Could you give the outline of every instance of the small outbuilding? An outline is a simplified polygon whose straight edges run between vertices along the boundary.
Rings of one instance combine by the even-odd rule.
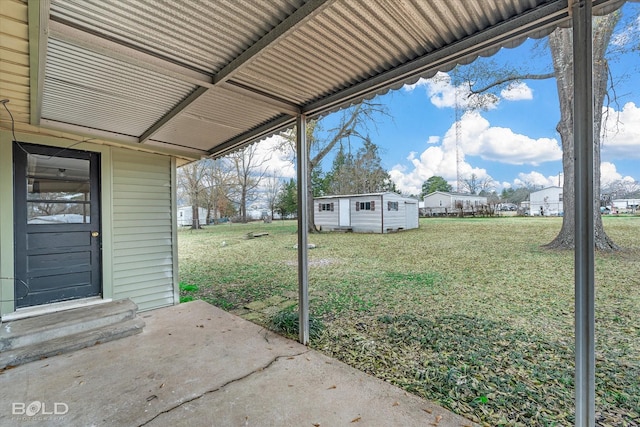
[[[530,194],[530,199],[529,212],[531,216],[561,216],[563,213],[563,191],[562,187],[555,186],[551,186]]]
[[[193,206],[180,206],[177,210],[177,216],[178,226],[193,226]],[[198,207],[198,219],[199,225],[205,225],[207,220],[207,209],[202,207]]]
[[[418,200],[411,198],[404,197],[396,193],[386,192],[377,193],[350,195],[340,195],[319,197],[314,199],[315,218],[314,223],[319,229],[328,231],[341,230],[358,232],[385,233],[417,228],[419,227]]]

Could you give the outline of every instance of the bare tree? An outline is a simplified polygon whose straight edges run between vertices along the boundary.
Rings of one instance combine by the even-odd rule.
[[[201,161],[197,161],[188,164],[178,169],[177,176],[178,191],[179,195],[185,198],[192,208],[192,229],[197,229],[201,228],[199,216],[199,207],[205,205],[207,197],[206,184],[206,176],[205,163]]]
[[[323,159],[342,141],[350,144],[352,138],[364,141],[367,137],[369,127],[375,124],[374,118],[379,114],[388,115],[387,108],[383,105],[367,99],[361,103],[353,106],[342,111],[337,125],[325,132],[320,121],[310,120],[307,126],[307,138],[309,150],[306,154],[309,166],[307,179],[308,215],[308,228],[310,232],[315,232],[313,201],[312,171],[319,167]],[[282,134],[285,140],[285,147],[295,154],[296,131],[293,129]]]
[[[488,192],[492,190],[495,186],[495,182],[492,178],[488,176],[483,178],[478,177],[474,172],[467,178],[462,180],[463,190],[471,194],[478,194],[482,192]]]
[[[242,222],[247,222],[247,204],[251,201],[255,200],[256,192],[266,173],[265,166],[269,159],[267,158],[259,158],[257,155],[257,146],[254,144],[237,151],[228,156],[233,165],[235,172],[237,201]]]
[[[230,208],[230,197],[235,183],[234,166],[227,157],[219,159],[211,159],[203,160],[205,163],[205,170],[207,186],[207,198],[206,202],[207,212],[207,222],[217,223],[221,216],[225,216],[229,214]]]
[[[264,185],[265,190],[266,200],[271,213],[271,218],[273,218],[276,207],[280,193],[283,188],[282,182],[280,178],[273,175],[266,178],[265,187]]]

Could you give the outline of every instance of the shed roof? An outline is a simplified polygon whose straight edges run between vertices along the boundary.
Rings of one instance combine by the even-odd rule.
[[[328,199],[335,199],[359,197],[363,197],[376,196],[378,197],[390,194],[398,197],[404,199],[415,201],[417,202],[417,199],[410,197],[406,197],[396,193],[392,192],[378,192],[376,193],[350,194],[332,195],[314,197],[315,200]]]
[[[9,99],[19,130],[50,128],[111,143],[122,143],[149,149],[170,150],[188,158],[218,156],[293,125],[297,115],[318,116],[412,82],[496,51],[503,46],[513,47],[529,36],[541,37],[568,21],[570,0],[434,0],[412,1],[382,0],[343,1],[339,0],[198,0],[183,2],[164,0],[104,0],[93,2],[77,0],[3,0],[0,15],[2,22],[0,99]],[[621,5],[621,0],[594,0],[595,12],[605,12]],[[9,128],[8,118],[2,110],[2,127]]]

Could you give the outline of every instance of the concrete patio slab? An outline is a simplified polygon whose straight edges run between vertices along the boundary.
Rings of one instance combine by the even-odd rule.
[[[201,301],[196,301],[142,314],[147,326],[141,334],[13,368],[0,373],[0,426],[42,425],[53,426],[148,426],[404,426],[470,426],[474,424],[446,410],[297,343],[274,334],[256,325]]]

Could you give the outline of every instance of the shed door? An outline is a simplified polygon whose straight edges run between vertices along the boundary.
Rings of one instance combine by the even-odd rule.
[[[101,289],[99,154],[83,151],[16,143],[14,147],[14,204],[15,226],[15,288],[16,308],[26,307],[100,295]]]
[[[350,217],[350,199],[339,199],[339,226],[343,227],[347,227],[351,226]]]
[[[418,228],[418,212],[417,207],[415,203],[405,203],[405,224],[407,229]]]

